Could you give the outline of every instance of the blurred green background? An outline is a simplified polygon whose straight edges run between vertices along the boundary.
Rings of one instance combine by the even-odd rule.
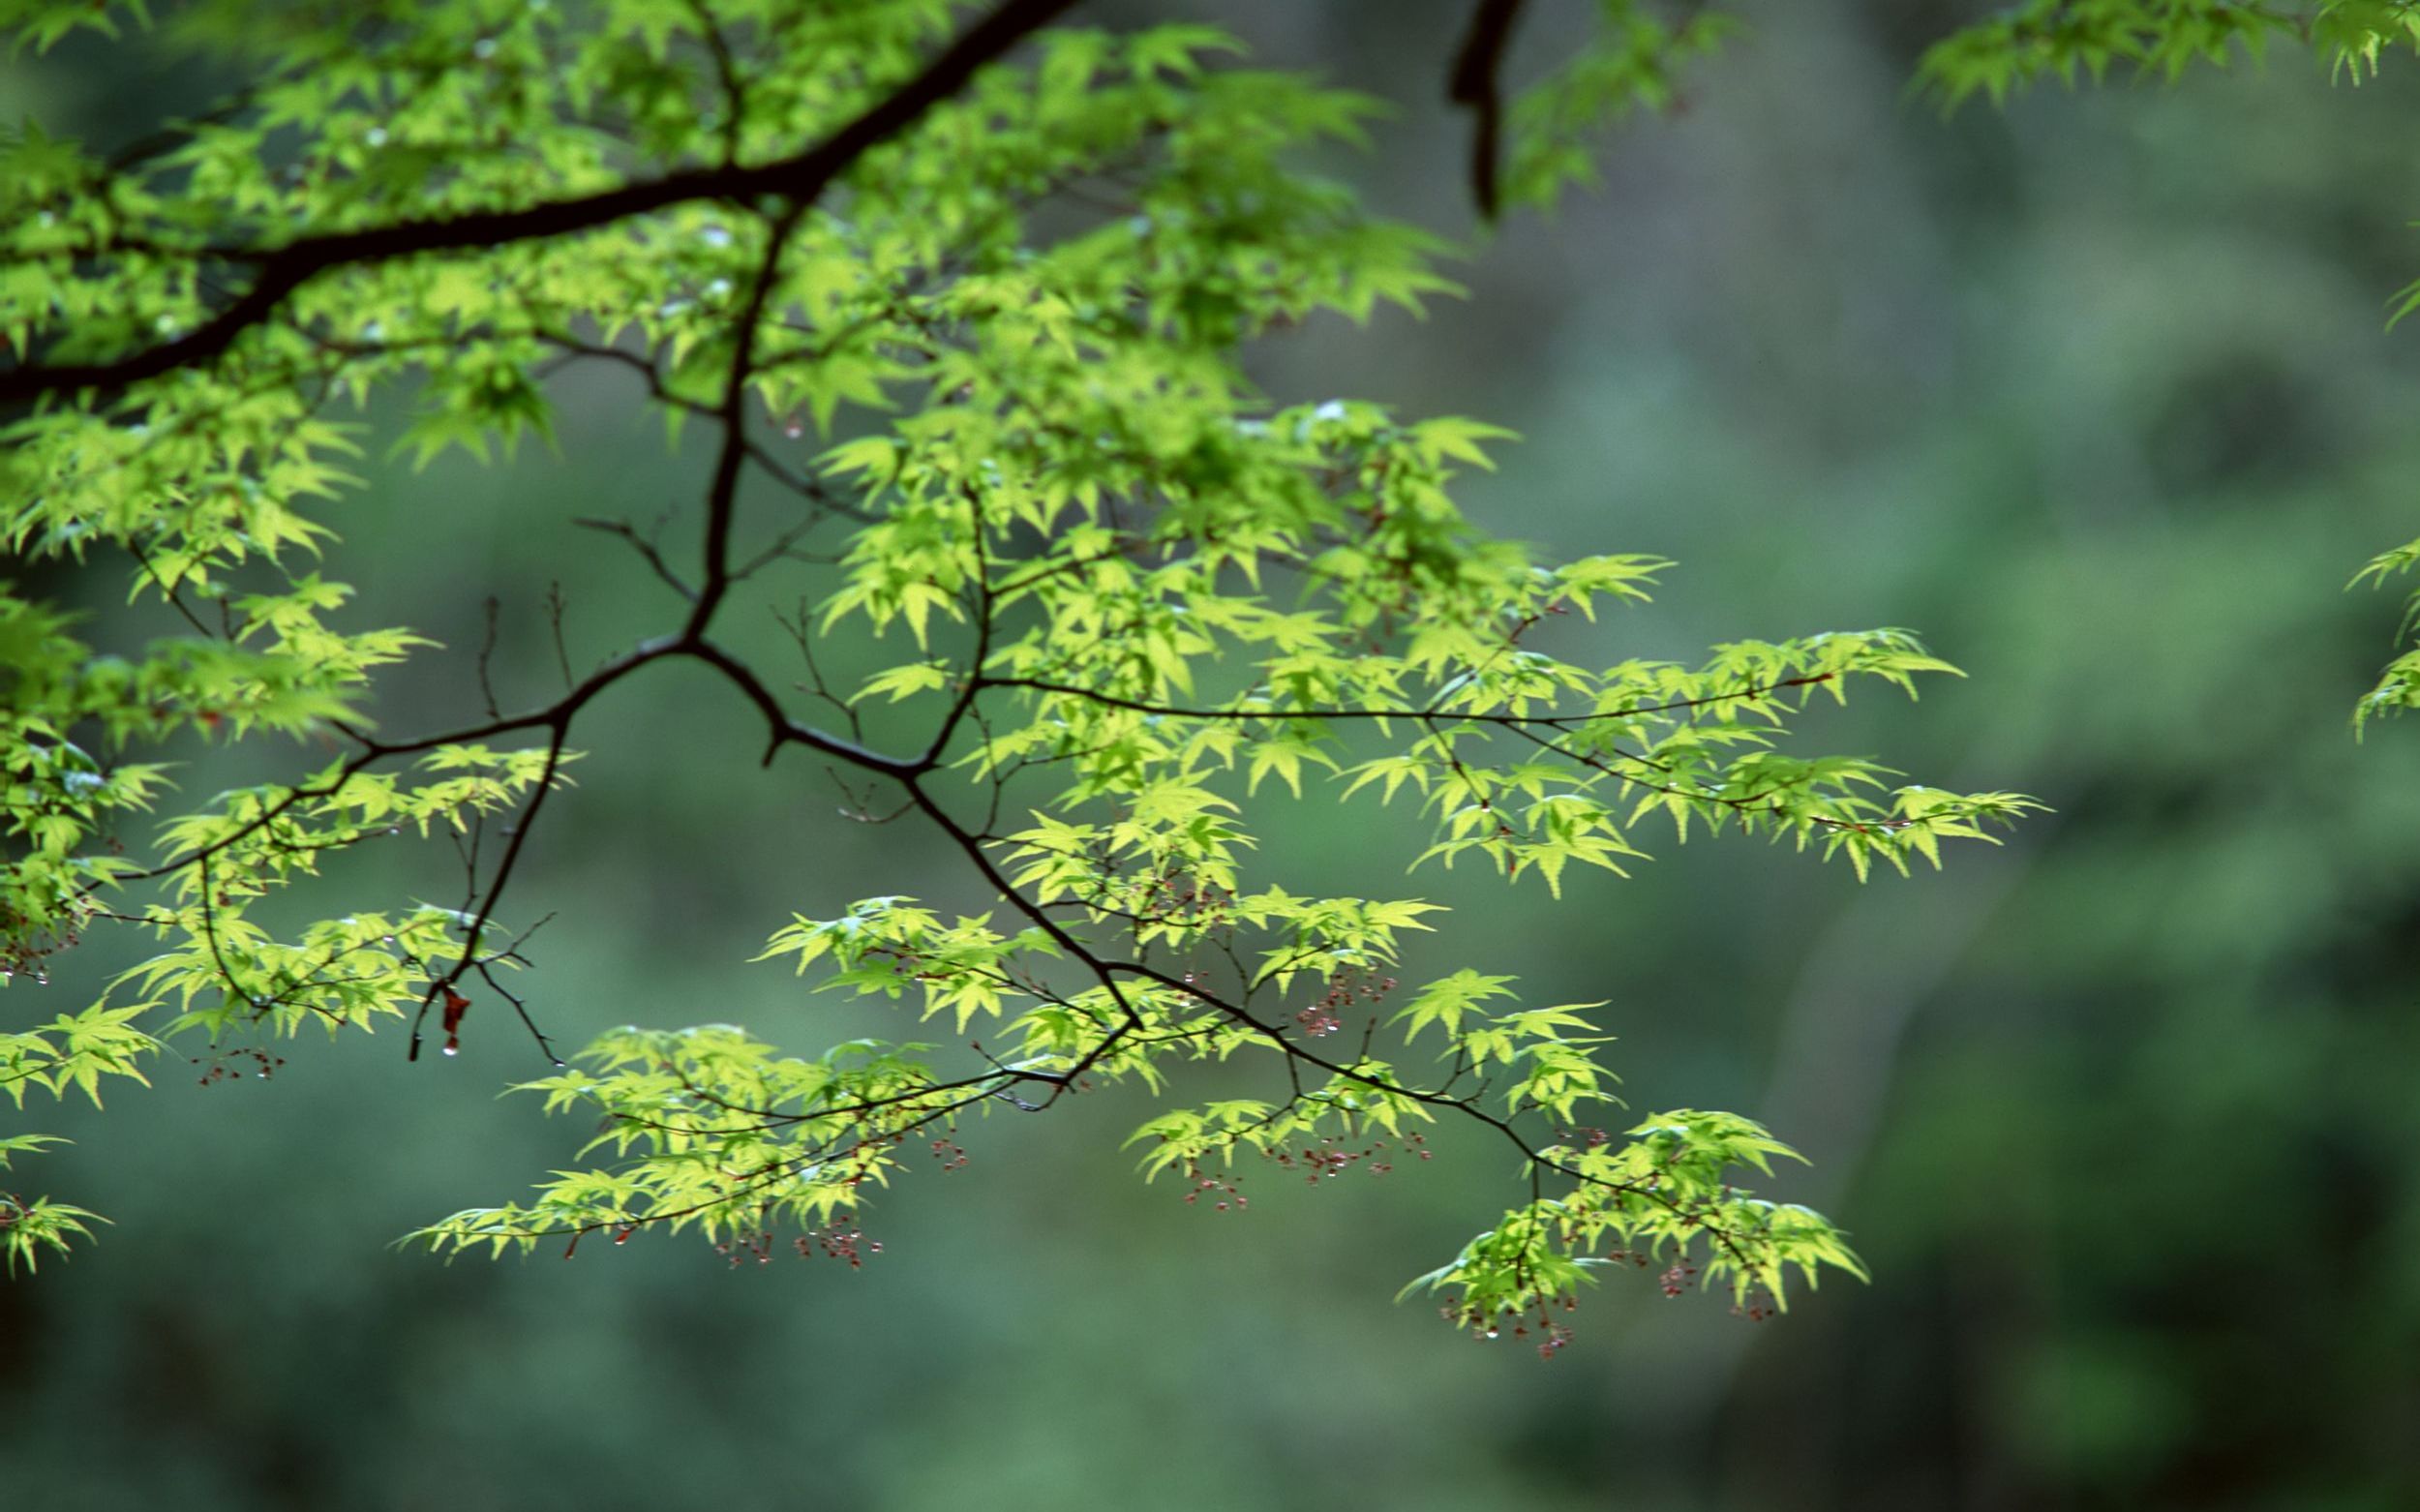
[[[1249,1214],[1217,1216],[1138,1182],[1118,1144],[1141,1109],[1107,1098],[969,1127],[967,1168],[910,1181],[869,1213],[877,1259],[732,1268],[686,1240],[452,1267],[389,1247],[402,1230],[566,1163],[585,1131],[495,1091],[543,1068],[508,1023],[473,1019],[460,1059],[406,1064],[400,1034],[300,1044],[273,1079],[204,1084],[179,1054],[101,1115],[45,1108],[25,1122],[79,1141],[17,1174],[119,1222],[74,1260],[0,1286],[0,1508],[80,1509],[635,1507],[1659,1509],[2409,1508],[2420,1501],[2420,731],[2388,725],[2356,745],[2346,715],[2392,642],[2394,603],[2338,588],[2365,557],[2420,529],[2420,336],[2382,329],[2388,295],[2420,271],[2420,76],[2334,88],[2309,60],[1939,117],[1903,94],[1915,54],[1963,13],[1927,1],[1760,0],[1743,43],[1698,74],[1684,111],[1617,137],[1598,192],[1508,227],[1463,270],[1473,297],[1368,329],[1312,324],[1253,356],[1280,397],[1352,396],[1508,423],[1528,438],[1463,496],[1480,522],[1555,550],[1660,552],[1683,565],[1599,643],[1626,653],[1688,655],[1713,639],[1908,624],[1972,678],[1817,719],[1817,739],[1944,785],[2029,790],[2058,812],[1910,882],[1738,843],[1671,850],[1632,880],[1580,878],[1558,907],[1468,871],[1400,878],[1390,815],[1319,798],[1280,810],[1287,881],[1454,904],[1437,962],[1519,973],[1536,1001],[1601,998],[1634,1106],[1721,1105],[1765,1118],[1817,1163],[1775,1185],[1843,1222],[1874,1269],[1760,1326],[1620,1276],[1588,1299],[1562,1357],[1464,1343],[1423,1305],[1387,1300],[1517,1194],[1498,1147],[1456,1133],[1431,1164],[1308,1190],[1255,1172]],[[515,911],[560,911],[535,947],[534,1006],[570,1042],[610,1023],[734,1020],[805,1049],[881,1021],[744,958],[786,918],[885,891],[981,904],[922,834],[851,824],[808,762],[762,773],[751,717],[711,680],[669,669],[596,711],[579,788],[534,838]],[[500,595],[506,702],[549,688],[544,586],[561,582],[574,661],[592,661],[673,613],[628,553],[567,523],[693,499],[698,456],[669,453],[627,382],[581,373],[561,382],[560,454],[378,472],[333,510],[367,622],[412,622],[450,642],[393,680],[391,729],[472,714],[481,601]],[[1257,53],[1399,101],[1374,156],[1335,164],[1392,212],[1467,236],[1463,124],[1438,100],[1463,6],[1436,0],[1209,0],[1097,11],[1220,19]],[[207,83],[155,59],[87,46],[0,70],[0,110],[111,142]],[[456,892],[459,867],[437,846],[340,875],[364,908]],[[0,999],[14,1020],[93,988],[138,947],[115,941]],[[49,578],[42,589],[123,619],[117,583]],[[1514,66],[1549,60],[1561,24],[1543,7]],[[201,760],[189,790],[261,771]]]

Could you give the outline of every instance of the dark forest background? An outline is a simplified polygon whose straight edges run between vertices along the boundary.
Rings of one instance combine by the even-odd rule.
[[[0,1507],[29,1511],[626,1507],[1654,1509],[2409,1508],[2420,1490],[2420,728],[2347,728],[2398,621],[2389,597],[2338,590],[2363,559],[2420,530],[2420,332],[2384,330],[2389,297],[2420,269],[2420,76],[2334,87],[2310,59],[1939,115],[1904,92],[1916,54],[1964,13],[1924,1],[1759,0],[1744,42],[1697,74],[1682,112],[1619,134],[1597,191],[1504,227],[1428,318],[1301,327],[1252,358],[1281,398],[1347,395],[1507,423],[1527,438],[1463,496],[1482,523],[1555,550],[1659,552],[1682,564],[1607,641],[1638,654],[1688,655],[1713,639],[1911,625],[1972,678],[1822,718],[1822,738],[1948,786],[2032,791],[2058,811],[1936,876],[1876,879],[1745,843],[1672,849],[1632,880],[1580,877],[1558,907],[1467,871],[1401,878],[1383,811],[1316,795],[1287,810],[1283,862],[1307,883],[1454,904],[1435,963],[1520,973],[1537,1002],[1601,998],[1634,1107],[1730,1106],[1765,1119],[1816,1162],[1774,1185],[1843,1222],[1873,1268],[1760,1325],[1624,1276],[1588,1297],[1562,1357],[1469,1344],[1393,1289],[1445,1256],[1515,1194],[1497,1147],[1458,1136],[1427,1165],[1309,1189],[1255,1171],[1249,1214],[1218,1216],[1139,1182],[1117,1144],[1143,1112],[1110,1098],[971,1127],[967,1168],[912,1181],[870,1212],[876,1260],[732,1268],[687,1240],[452,1267],[390,1246],[404,1229],[567,1164],[584,1131],[495,1091],[543,1070],[526,1039],[491,1021],[457,1059],[406,1064],[401,1035],[299,1043],[274,1077],[202,1084],[187,1045],[106,1111],[43,1116],[80,1142],[24,1174],[118,1221],[88,1252],[0,1288]],[[845,823],[812,772],[759,773],[748,713],[718,691],[670,674],[597,711],[581,782],[516,881],[523,906],[556,909],[531,984],[558,1034],[729,1019],[808,1048],[878,1021],[745,958],[787,918],[883,891],[980,903],[922,834]],[[394,680],[390,729],[469,711],[482,600],[502,597],[501,689],[546,689],[545,585],[561,582],[574,657],[592,659],[667,617],[636,559],[569,518],[654,514],[694,471],[620,380],[583,375],[560,385],[560,454],[388,469],[330,510],[368,622],[412,622],[448,641]],[[1433,0],[1104,5],[1099,18],[1198,15],[1234,27],[1264,64],[1310,69],[1398,102],[1372,156],[1330,163],[1388,209],[1458,237],[1475,234],[1442,74],[1465,6]],[[78,46],[0,66],[0,114],[111,142],[213,85],[142,50]],[[0,1003],[15,1019],[94,987],[139,947],[119,941]],[[437,850],[354,878],[367,906],[447,892],[454,862]],[[117,582],[49,580],[44,590],[123,616]],[[1559,42],[1548,5],[1513,60],[1534,69]]]

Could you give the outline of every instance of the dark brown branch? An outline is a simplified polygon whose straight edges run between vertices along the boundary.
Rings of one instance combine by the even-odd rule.
[[[486,962],[473,963],[473,968],[492,989],[510,1004],[551,1065],[561,1069],[567,1064],[556,1051],[552,1043],[529,1013],[524,999],[507,988],[498,980]]]
[[[990,568],[985,557],[983,539],[986,528],[979,492],[971,486],[966,489],[971,520],[970,540],[976,562],[972,578],[976,598],[974,614],[976,639],[968,663],[968,679],[945,715],[919,763],[925,770],[939,766],[952,740],[985,687],[983,669],[989,660],[997,606],[989,584]]]
[[[677,574],[665,560],[655,542],[627,521],[577,516],[571,523],[575,526],[621,537],[638,553],[657,577],[676,591],[683,600],[695,604],[699,593]]]
[[[740,483],[747,456],[746,405],[761,324],[778,281],[782,257],[803,215],[807,200],[795,201],[771,221],[766,249],[746,300],[736,320],[734,348],[717,414],[725,430],[706,498],[702,580],[683,636],[689,639],[701,638],[733,582],[730,549]]]
[[[689,0],[689,7],[703,41],[713,62],[722,97],[723,118],[719,124],[726,165],[737,163],[744,122],[745,92],[736,57],[704,0]]]
[[[813,146],[790,157],[753,167],[731,164],[687,170],[577,198],[304,237],[281,247],[215,249],[198,254],[205,259],[253,265],[257,270],[251,287],[219,314],[184,336],[101,362],[15,368],[0,373],[0,407],[77,392],[113,393],[135,382],[216,359],[247,332],[270,318],[294,292],[317,276],[337,269],[427,254],[482,249],[590,230],[629,218],[698,200],[748,200],[775,195],[798,206],[809,203],[862,158],[960,90],[973,75],[1073,6],[1076,0],[1005,0],[906,83]]]
[[[1510,1119],[1490,1112],[1479,1103],[1485,1087],[1467,1096],[1409,1087],[1392,1079],[1375,1076],[1313,1051],[1287,1037],[1284,1031],[1195,983],[1137,962],[1102,962],[1111,972],[1137,977],[1191,997],[1266,1039],[1292,1063],[1310,1064],[1342,1078],[1425,1104],[1452,1109],[1491,1129],[1516,1148],[1534,1172],[1548,1169],[1583,1185],[1638,1196],[1679,1214],[1685,1206],[1648,1183],[1612,1180],[1588,1174],[1565,1163],[1548,1158]],[[1707,1235],[1744,1264],[1746,1257],[1730,1232],[1710,1224],[1705,1225]]]
[[[718,421],[723,415],[720,407],[673,391],[654,363],[645,355],[620,348],[583,342],[566,335],[549,332],[541,338],[569,356],[608,361],[631,369],[642,377],[652,398],[669,407]],[[864,521],[873,517],[841,498],[819,480],[796,471],[765,445],[750,438],[741,442],[747,460],[782,488],[807,500],[821,511]],[[760,559],[733,573],[735,582],[752,573],[770,554],[760,554]],[[772,364],[757,364],[756,372],[764,371]]]
[[[430,982],[414,1020],[407,1059],[418,1059],[421,1032],[429,1009],[439,995],[453,991],[458,981],[477,964],[479,947],[509,881],[563,759],[570,715],[567,711],[556,720],[542,771],[531,791],[529,801],[516,824],[495,876],[467,929],[463,953],[453,967]]]
[[[445,745],[474,742],[520,731],[563,726],[590,701],[644,665],[676,656],[687,656],[715,666],[769,716],[777,743],[799,743],[853,765],[892,776],[904,772],[911,765],[792,720],[751,671],[709,641],[665,636],[641,644],[601,667],[554,704],[533,711],[407,741],[378,741],[356,727],[338,726],[363,747],[323,782],[291,788],[229,832],[152,868],[125,874],[114,880],[123,883],[152,880],[191,867],[261,831],[303,801],[334,796],[352,778],[381,760],[424,753]]]
[[[484,600],[484,631],[482,643],[476,658],[476,674],[486,711],[492,720],[502,718],[492,681],[492,661],[499,636],[500,604],[498,597],[492,594]]]
[[[131,535],[126,540],[127,549],[136,559],[145,574],[178,615],[205,640],[222,639],[204,623],[186,603],[177,589],[163,578],[138,541]]]
[[[887,756],[857,743],[792,720],[770,690],[752,670],[713,642],[702,639],[674,644],[671,650],[715,666],[767,718],[773,746],[798,743],[860,768],[896,778],[905,778],[919,770],[915,762]]]
[[[1475,122],[1468,173],[1473,198],[1483,219],[1493,222],[1499,212],[1499,163],[1503,106],[1498,75],[1505,51],[1525,0],[1479,0],[1455,58],[1447,86],[1450,103],[1471,109]]]

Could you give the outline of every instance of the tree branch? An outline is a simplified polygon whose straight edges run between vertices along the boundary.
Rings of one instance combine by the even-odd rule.
[[[679,204],[709,199],[749,200],[772,194],[798,204],[809,203],[862,157],[958,91],[975,74],[1072,7],[1077,0],[1006,0],[908,81],[812,147],[790,157],[751,167],[733,164],[685,170],[581,197],[304,237],[276,248],[197,248],[196,258],[255,265],[256,281],[234,302],[189,334],[96,363],[21,366],[0,372],[0,406],[75,393],[113,393],[133,383],[217,358],[251,329],[267,321],[304,284],[328,271],[425,254],[480,249],[580,232]]]
[[[1499,166],[1502,104],[1498,75],[1504,53],[1525,0],[1479,0],[1455,58],[1448,81],[1448,100],[1474,112],[1474,130],[1468,172],[1472,197],[1483,219],[1493,222],[1499,212]]]

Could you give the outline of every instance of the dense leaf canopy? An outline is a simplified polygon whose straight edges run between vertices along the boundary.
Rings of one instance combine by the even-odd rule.
[[[1912,786],[1875,760],[1809,751],[1792,730],[1806,704],[1951,670],[1891,627],[1725,644],[1687,663],[1626,655],[1617,617],[1669,563],[1626,554],[1550,562],[1465,519],[1450,490],[1507,432],[1342,400],[1280,404],[1247,378],[1243,351],[1267,331],[1449,294],[1437,237],[1373,217],[1303,166],[1323,141],[1357,141],[1373,102],[1240,65],[1225,37],[1188,25],[1119,34],[1060,24],[1068,4],[1014,0],[970,20],[944,0],[516,0],[128,10],[14,0],[0,14],[34,47],[79,28],[154,23],[256,80],[213,110],[107,156],[26,125],[0,141],[0,401],[16,404],[0,465],[0,530],[27,566],[112,575],[183,626],[147,646],[95,644],[39,595],[0,590],[0,767],[8,786],[0,965],[34,978],[93,928],[137,930],[158,952],[91,1004],[0,1035],[0,1080],[17,1105],[137,1079],[164,1037],[240,1042],[404,1021],[409,1052],[508,1006],[551,1057],[529,943],[547,911],[509,884],[579,759],[581,716],[644,667],[677,662],[762,716],[765,761],[841,787],[861,816],[931,827],[994,901],[968,918],[891,895],[811,919],[769,899],[765,955],[838,990],[890,1000],[946,1043],[858,1040],[801,1058],[734,1024],[616,1030],[528,1089],[595,1125],[589,1164],[418,1231],[433,1249],[507,1251],[654,1229],[699,1232],[736,1259],[788,1244],[856,1258],[866,1199],[926,1147],[946,1163],[983,1115],[1040,1112],[1090,1088],[1132,1081],[1163,1099],[1133,1139],[1144,1170],[1225,1206],[1242,1155],[1319,1177],[1389,1163],[1449,1127],[1508,1143],[1527,1172],[1516,1201],[1424,1284],[1465,1327],[1530,1332],[1551,1354],[1590,1267],[1651,1266],[1672,1293],[1713,1283],[1752,1315],[1855,1254],[1819,1214],[1760,1194],[1784,1144],[1737,1115],[1683,1109],[1619,1117],[1592,1005],[1527,1005],[1474,939],[1467,970],[1399,983],[1402,937],[1447,924],[1427,897],[1317,895],[1255,867],[1256,793],[1315,783],[1427,829],[1434,888],[1479,870],[1555,897],[1575,867],[1618,871],[1661,838],[1726,831],[1904,870],[2031,808],[2021,796]],[[414,627],[358,624],[326,501],[358,484],[367,409],[408,404],[400,455],[501,458],[550,432],[550,378],[582,366],[634,373],[664,424],[713,438],[681,544],[628,517],[587,521],[646,559],[663,591],[664,626],[531,709],[506,710],[466,667],[458,724],[399,734],[378,723],[380,674],[433,647]],[[1597,43],[1500,107],[1483,6],[1454,80],[1479,123],[1473,187],[1484,206],[1548,203],[1609,118],[1670,99],[1669,71],[1725,30],[1608,3]],[[2127,59],[2161,71],[2296,23],[2263,7],[2096,3],[2028,5],[1934,51],[1926,77],[1950,101]],[[364,911],[339,900],[342,852],[393,837],[459,860],[460,898]],[[2403,5],[2321,6],[2299,25],[2361,68],[2409,26]],[[0,1194],[11,1263],[85,1236],[91,1214],[51,1198]],[[257,742],[260,781],[204,798],[175,785],[180,750]],[[769,606],[795,613],[793,663],[758,666],[724,632]],[[1203,1099],[1200,1067],[1256,1066],[1256,1095]],[[2372,704],[2411,702],[2407,668]]]

